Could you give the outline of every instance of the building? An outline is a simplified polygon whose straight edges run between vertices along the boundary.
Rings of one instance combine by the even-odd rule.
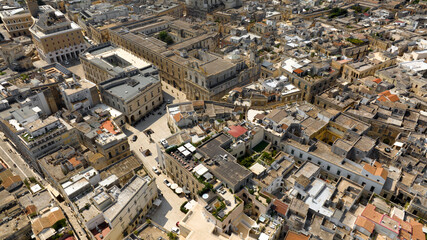
[[[177,103],[175,104],[169,104],[167,107],[167,113],[169,126],[176,131],[182,128],[190,128],[196,126],[199,122],[211,122],[218,119],[225,120],[231,119],[233,117],[234,109],[234,105],[226,103],[213,101],[209,101],[197,100],[197,101]]]
[[[30,239],[32,234],[31,223],[27,216],[25,214],[23,207],[19,205],[19,204],[15,197],[9,193],[5,190],[0,190],[0,196],[2,200],[2,205],[0,209],[0,239],[9,240],[23,240]],[[3,203],[7,203],[4,206]]]
[[[31,16],[35,18],[38,17],[39,10],[39,6],[37,0],[26,0],[26,4],[28,9],[31,14]]]
[[[24,157],[36,167],[38,168],[38,164],[34,160],[56,151],[65,145],[77,146],[79,142],[77,133],[74,128],[67,123],[62,119],[54,116],[50,116],[46,118],[41,118],[38,113],[41,109],[37,108],[32,108],[27,107],[13,111],[9,117],[1,120],[2,129],[9,138],[15,145]]]
[[[79,132],[81,143],[95,154],[88,157],[88,160],[95,169],[104,169],[109,165],[131,155],[127,136],[123,133],[118,125],[110,119],[110,116],[106,115],[100,119],[94,114],[91,116],[86,118],[86,122],[74,123],[73,125]],[[91,123],[96,126],[92,128]]]
[[[151,64],[123,49],[107,43],[103,44],[90,47],[81,54],[80,57],[83,67],[86,79],[96,84],[98,84],[109,79],[117,77],[121,74],[132,71],[137,70],[141,70],[151,65]]]
[[[7,44],[3,44],[0,48],[0,56],[5,60],[8,67],[15,71],[20,71],[32,68],[32,63],[31,58],[25,55],[25,51],[23,46],[24,45],[12,42]]]
[[[80,28],[77,24],[67,19],[64,14],[48,5],[40,6],[39,18],[35,20],[34,24],[29,31],[31,32],[33,40],[40,57],[48,63],[59,62],[64,62],[78,58],[80,53],[84,51],[87,47]]]
[[[54,236],[57,232],[54,225],[58,223],[60,221],[66,221],[65,215],[63,214],[62,210],[56,207],[57,208],[52,208],[51,210],[36,218],[32,220],[32,225],[33,233],[40,239],[49,239],[49,238]]]
[[[100,99],[99,97],[98,90],[95,84],[87,80],[82,80],[78,82],[74,79],[67,79],[64,84],[62,84],[60,88],[63,99],[66,107],[70,111],[75,111],[80,109],[87,110],[100,103]]]
[[[217,178],[228,188],[232,191],[236,193],[246,185],[252,177],[253,173],[238,163],[236,158],[227,151],[231,146],[232,142],[232,138],[222,133],[220,133],[206,142],[199,146],[199,150],[202,154],[208,169]]]
[[[396,63],[396,57],[386,52],[378,52],[367,55],[363,61],[346,64],[343,66],[342,75],[342,79],[352,82],[359,79],[369,76],[373,76],[377,70],[389,67]]]
[[[79,219],[81,219],[84,225],[91,233],[91,237],[95,238],[101,231],[103,235],[102,238],[110,240],[122,238],[133,230],[135,222],[140,220],[149,210],[153,205],[157,196],[157,186],[154,179],[148,175],[143,176],[135,175],[120,189],[116,184],[109,188],[102,186],[95,189],[88,188],[87,190],[83,191],[78,199],[74,198],[72,206],[75,211],[79,213]]]
[[[30,35],[29,29],[33,23],[33,19],[30,12],[27,10],[23,8],[17,8],[19,9],[5,10],[0,12],[0,17],[8,33],[9,33],[11,37],[17,37],[21,36]]]
[[[110,34],[112,42],[153,63],[159,70],[159,75],[161,80],[184,92],[189,100],[215,100],[220,98],[230,90],[237,86],[246,84],[254,80],[258,79],[260,72],[260,65],[255,63],[253,59],[249,59],[243,54],[232,56],[222,56],[212,52],[216,47],[219,37],[218,33],[203,31],[199,26],[179,20],[171,21],[170,19],[167,28],[153,27],[149,27],[153,24],[161,20],[147,19],[110,29]],[[173,39],[173,43],[168,44],[153,36],[161,31],[167,31],[169,35]],[[143,26],[151,29],[149,37],[147,32],[141,33]]]
[[[150,66],[140,71],[138,70],[122,74],[117,77],[110,79],[99,84],[99,88],[102,99],[104,103],[124,113],[126,122],[130,124],[134,124],[143,117],[163,103],[163,95],[160,81],[157,75],[157,70]]]
[[[314,63],[307,64],[303,61],[298,62],[294,59],[288,59],[283,62],[281,71],[288,78],[290,83],[291,83],[301,91],[302,99],[310,102],[314,102],[315,96],[334,85],[339,75],[339,71],[331,67],[331,65],[326,62],[322,62]]]

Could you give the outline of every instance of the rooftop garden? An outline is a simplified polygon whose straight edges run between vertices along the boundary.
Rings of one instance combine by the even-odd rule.
[[[267,147],[269,143],[265,141],[261,141],[260,143],[256,145],[253,149],[255,152],[261,152]]]
[[[218,197],[218,201],[214,204],[214,208],[212,212],[212,216],[213,215],[219,220],[222,222],[223,221],[227,218],[230,213],[234,211],[242,202],[242,201],[238,196],[234,195],[235,201],[236,199],[238,203],[236,204],[234,208],[227,212],[229,213],[222,215],[221,212],[224,213],[224,211],[227,207],[227,206],[224,200],[219,198]]]
[[[346,39],[346,40],[351,43],[358,46],[363,45],[365,42],[362,40],[355,38],[350,38],[352,37]]]
[[[200,183],[204,184],[204,187],[200,190],[198,191],[198,195],[201,196],[206,193],[207,193],[212,190],[213,191],[214,191],[213,189],[213,185],[210,183],[206,182],[204,177],[202,176],[198,177],[194,175],[194,176]]]
[[[241,165],[247,168],[251,167],[256,161],[256,160],[257,159],[252,156],[244,155],[246,156],[243,156],[237,159],[237,162]]]

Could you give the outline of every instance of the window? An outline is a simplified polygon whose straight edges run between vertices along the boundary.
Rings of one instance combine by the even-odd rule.
[[[292,154],[294,154],[294,150],[292,148],[291,153]]]
[[[370,189],[371,192],[374,192],[375,191],[375,187],[373,185]]]
[[[299,155],[299,158],[303,158],[303,154],[301,152]]]
[[[338,176],[340,176],[340,170],[338,170],[337,173]]]
[[[330,166],[327,166],[327,170],[329,171],[330,170]]]

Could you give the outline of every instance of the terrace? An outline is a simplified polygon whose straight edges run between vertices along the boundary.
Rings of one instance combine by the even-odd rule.
[[[209,204],[204,208],[207,210],[220,221],[224,221],[231,212],[239,206],[242,202],[238,197],[228,191],[225,191],[222,193],[215,199]]]
[[[167,149],[167,153],[183,165],[187,170],[191,172],[199,163],[198,164],[199,160],[203,157],[198,153],[197,154],[196,149],[191,143],[187,143],[180,146],[177,146]]]

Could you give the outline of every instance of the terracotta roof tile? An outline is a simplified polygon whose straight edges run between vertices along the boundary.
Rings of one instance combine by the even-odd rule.
[[[292,231],[288,231],[288,232],[284,240],[308,240],[310,237],[306,235],[298,233]]]
[[[178,113],[173,116],[173,117],[176,122],[178,122],[183,119],[183,117],[181,113]]]
[[[415,220],[412,219],[410,222],[410,223],[412,226],[412,239],[415,240],[424,240],[426,239],[425,235],[423,231],[423,224],[420,223]]]
[[[371,233],[373,233],[375,226],[375,224],[373,222],[362,216],[359,216],[356,221],[355,223],[356,225],[361,227],[365,229]]]
[[[363,211],[361,215],[362,216],[374,222],[379,223],[380,223],[383,216],[383,215],[374,210],[377,208],[374,205],[370,204],[369,203]]]
[[[303,73],[303,70],[298,68],[299,69],[295,69],[293,72],[297,74],[299,74]]]
[[[236,138],[240,137],[242,135],[248,131],[246,128],[239,125],[235,126],[228,127],[231,129],[228,131],[228,135],[229,134]]]
[[[275,210],[279,213],[284,216],[286,216],[287,211],[288,207],[289,206],[280,200],[279,199],[275,199],[273,203],[274,207],[275,205]]]

